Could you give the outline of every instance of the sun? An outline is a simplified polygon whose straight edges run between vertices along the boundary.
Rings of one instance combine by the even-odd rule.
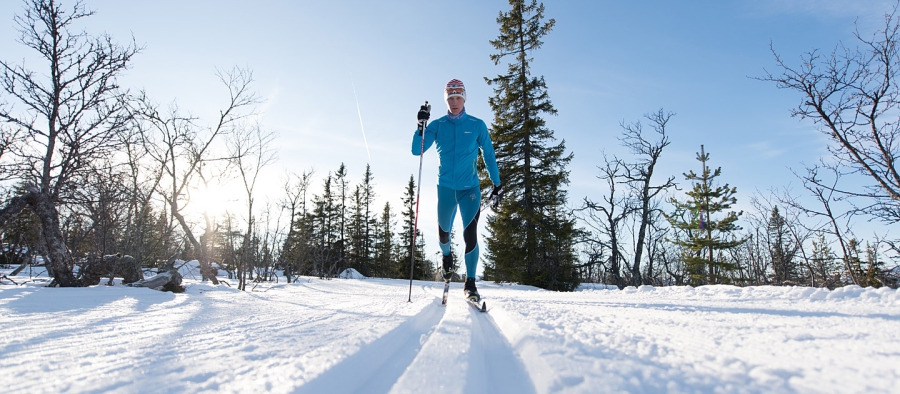
[[[202,217],[206,215],[213,217],[221,216],[227,213],[237,213],[241,206],[240,192],[230,185],[224,184],[217,185],[208,185],[204,187],[196,187],[190,189],[186,198],[182,205],[184,214],[194,217]]]

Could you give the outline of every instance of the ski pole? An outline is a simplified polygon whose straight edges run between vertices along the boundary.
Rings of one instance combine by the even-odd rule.
[[[490,207],[493,203],[494,199],[493,198],[487,199],[489,200],[484,201],[480,204],[479,213],[483,212],[486,209]]]
[[[413,232],[411,238],[412,240],[410,256],[410,281],[408,302],[412,302],[411,297],[414,268],[415,251],[417,228],[419,210],[421,187],[421,180],[424,151],[425,139],[424,132],[427,124],[427,120],[424,120],[421,124],[419,129],[421,142],[420,153],[420,160],[417,184],[416,203],[414,223]],[[426,100],[423,107],[430,115],[430,109],[431,107]]]

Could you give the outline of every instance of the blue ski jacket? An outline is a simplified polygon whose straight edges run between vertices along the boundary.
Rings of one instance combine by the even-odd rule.
[[[478,151],[481,150],[486,168],[491,180],[495,186],[501,183],[493,146],[485,123],[480,119],[464,113],[461,118],[455,120],[446,115],[430,123],[424,132],[424,147],[425,152],[435,143],[439,159],[439,166],[438,185],[455,190],[464,190],[480,186],[477,168]],[[422,137],[416,129],[412,142],[412,155],[419,156],[422,146]]]

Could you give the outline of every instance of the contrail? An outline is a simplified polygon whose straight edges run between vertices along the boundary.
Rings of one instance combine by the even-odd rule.
[[[356,92],[355,86],[351,75],[351,84],[353,88],[354,96],[356,103],[358,114],[360,120],[360,124],[367,152],[368,160],[369,164],[371,164],[371,157],[368,146],[366,137],[362,118],[358,98]]]

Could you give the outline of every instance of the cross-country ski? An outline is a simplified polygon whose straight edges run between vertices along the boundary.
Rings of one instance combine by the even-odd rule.
[[[487,305],[485,301],[481,300],[480,301],[467,298],[466,301],[467,303],[478,311],[481,312],[487,312]]]
[[[445,281],[443,287],[441,304],[446,305],[448,301],[449,295],[450,281]]]

